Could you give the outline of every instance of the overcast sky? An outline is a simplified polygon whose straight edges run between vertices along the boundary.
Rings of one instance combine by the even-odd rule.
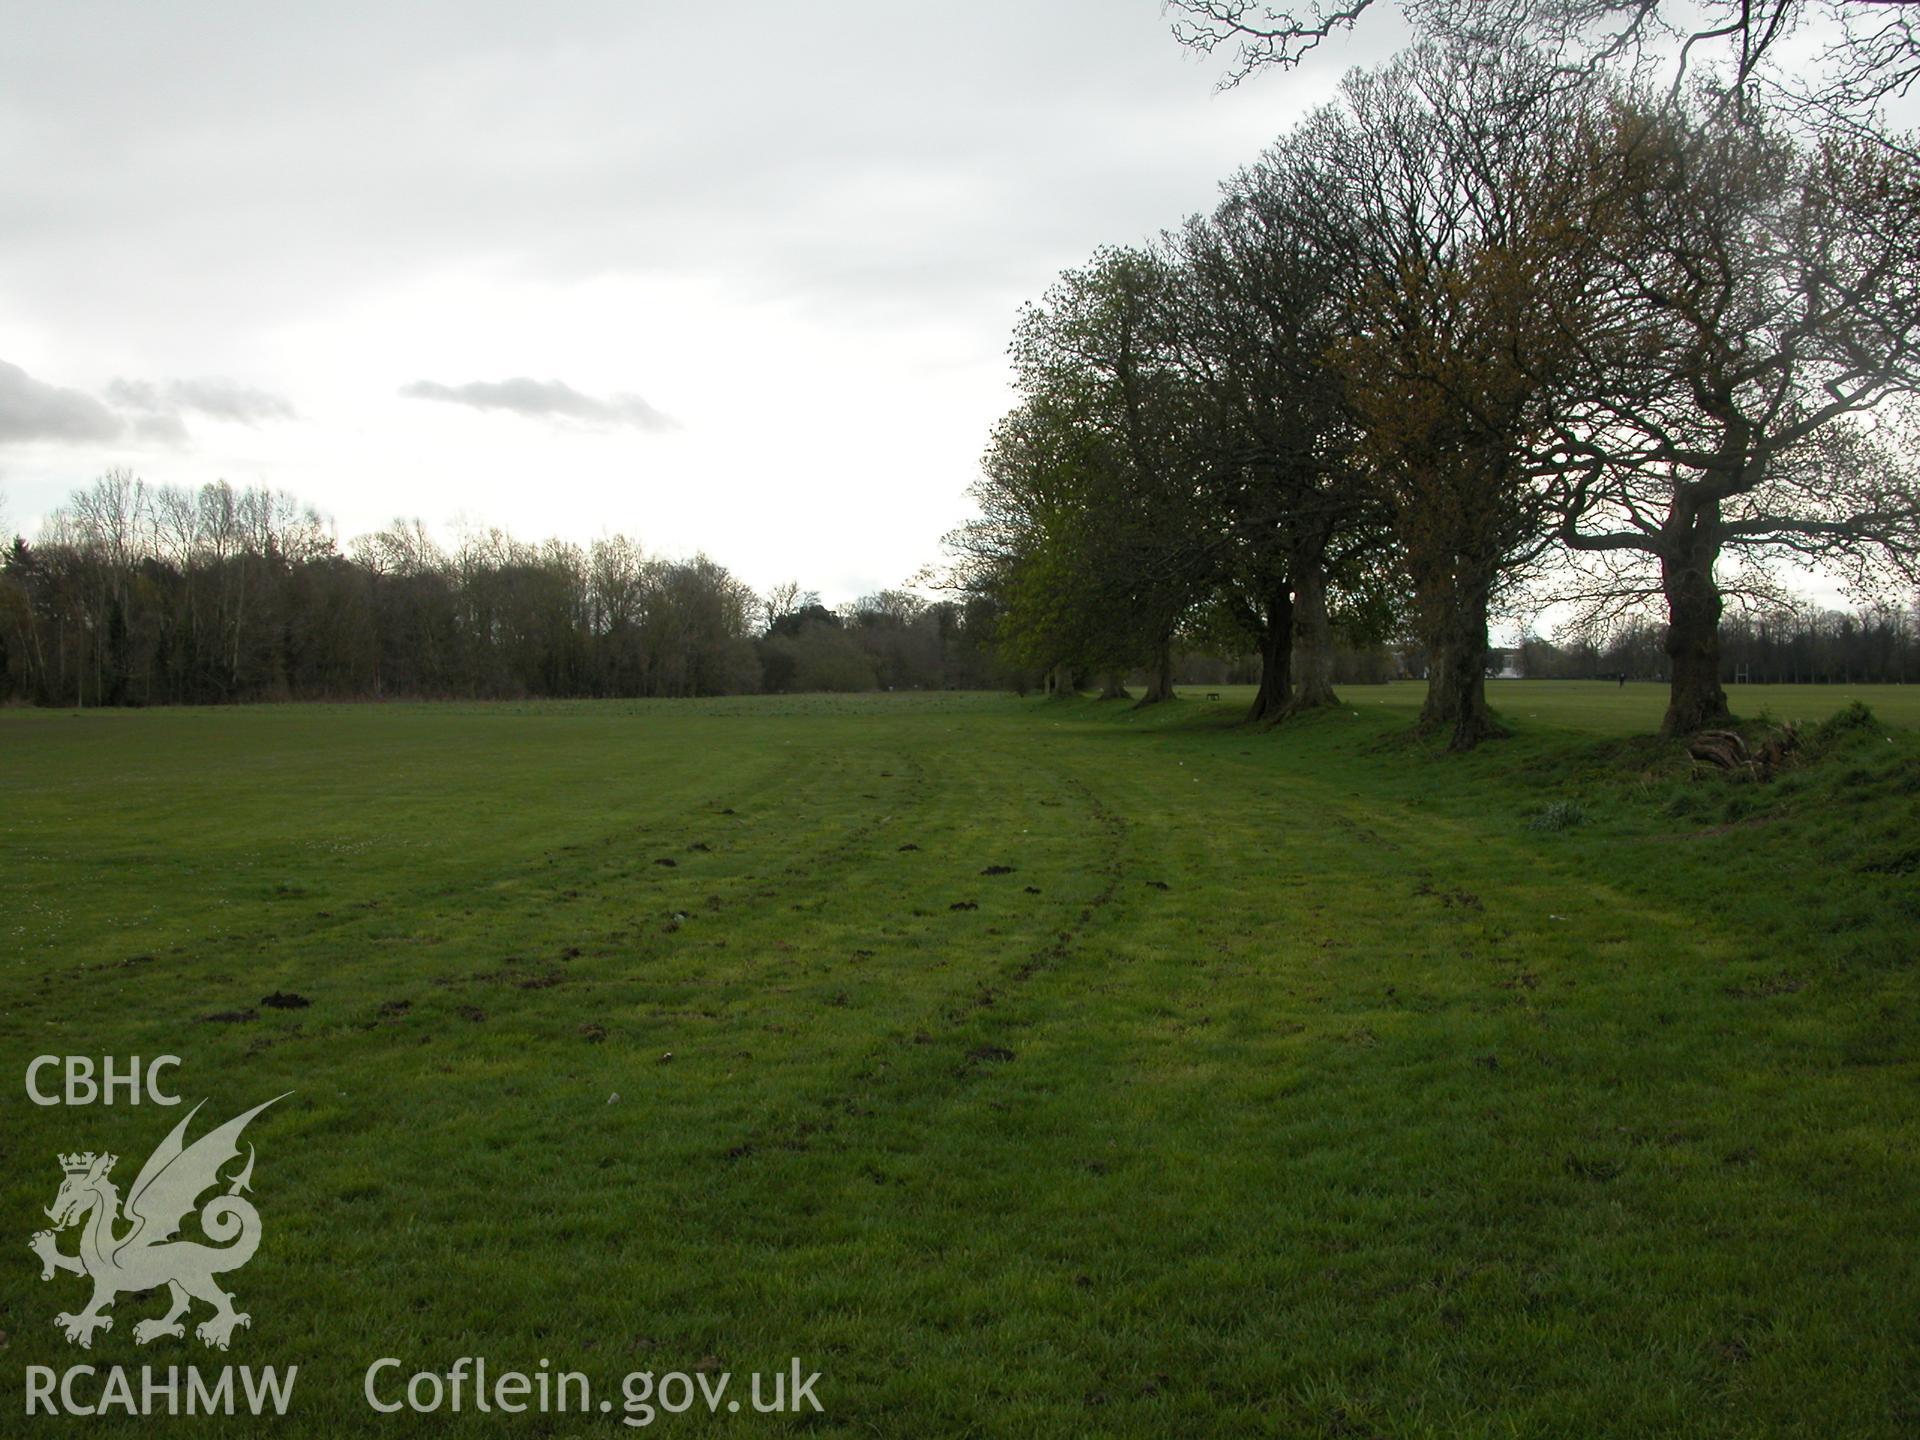
[[[1342,69],[1393,49],[1398,23],[1386,16],[1310,70],[1215,94],[1217,70],[1174,45],[1157,0],[950,0],[946,3],[576,4],[6,4],[0,102],[0,481],[12,526],[29,534],[70,489],[121,463],[155,483],[262,482],[292,491],[334,517],[342,539],[414,515],[449,539],[460,522],[501,525],[527,538],[627,533],[658,553],[708,552],[758,588],[794,576],[836,601],[910,576],[959,520],[989,424],[1008,404],[1004,350],[1016,307],[1102,243],[1136,241],[1212,202],[1217,182],[1330,92]]]

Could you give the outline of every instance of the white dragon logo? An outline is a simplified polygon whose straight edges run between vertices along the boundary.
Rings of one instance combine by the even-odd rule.
[[[89,1152],[59,1157],[65,1177],[53,1205],[45,1210],[55,1229],[36,1232],[28,1247],[41,1258],[43,1282],[61,1271],[89,1276],[95,1288],[89,1305],[77,1314],[61,1313],[54,1322],[69,1341],[90,1349],[95,1331],[112,1330],[113,1318],[104,1312],[119,1292],[168,1288],[172,1300],[164,1318],[140,1320],[133,1329],[136,1342],[144,1345],[162,1336],[185,1338],[181,1317],[195,1298],[214,1306],[214,1315],[197,1325],[195,1334],[207,1345],[227,1350],[233,1329],[250,1324],[250,1315],[237,1311],[213,1277],[246,1265],[257,1249],[262,1227],[257,1210],[239,1192],[249,1189],[255,1155],[249,1144],[246,1166],[228,1182],[228,1191],[209,1200],[199,1211],[199,1226],[214,1245],[173,1238],[203,1192],[222,1182],[218,1170],[239,1154],[238,1140],[247,1123],[285,1094],[251,1109],[186,1146],[184,1137],[198,1104],[153,1152],[132,1184],[122,1213],[118,1189],[108,1178],[118,1156]],[[77,1256],[59,1252],[55,1231],[85,1222]]]

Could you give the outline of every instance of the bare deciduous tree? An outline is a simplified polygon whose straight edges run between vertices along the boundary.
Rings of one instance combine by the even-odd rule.
[[[1479,43],[1498,50],[1526,45],[1550,53],[1563,70],[1584,74],[1615,65],[1644,72],[1663,68],[1670,92],[1680,94],[1691,72],[1705,63],[1717,69],[1730,94],[1745,95],[1762,79],[1812,116],[1858,125],[1920,82],[1920,6],[1909,0],[1609,0],[1398,0],[1398,8],[1416,28],[1438,39]],[[1377,0],[1304,0],[1300,5],[1276,5],[1267,0],[1165,0],[1178,42],[1202,54],[1229,54],[1221,86],[1228,89],[1264,68],[1292,68],[1333,36],[1353,30]],[[1774,63],[1784,40],[1809,24],[1830,23],[1834,35],[1816,75],[1780,74]]]
[[[790,579],[772,587],[759,601],[759,614],[763,630],[769,630],[782,618],[799,613],[821,602],[818,592],[804,588],[799,581]]]
[[[1682,734],[1727,718],[1717,638],[1725,587],[1716,567],[1732,555],[1752,585],[1783,555],[1823,565],[1864,586],[1877,575],[1911,576],[1920,534],[1920,498],[1912,463],[1913,398],[1920,395],[1920,177],[1886,148],[1833,138],[1811,149],[1753,118],[1707,106],[1691,115],[1670,109],[1620,109],[1597,144],[1613,170],[1594,223],[1607,259],[1601,301],[1564,329],[1588,386],[1559,432],[1579,477],[1563,492],[1560,536],[1575,552],[1611,563],[1615,590],[1643,588],[1651,566],[1667,609],[1672,693],[1663,728]]]

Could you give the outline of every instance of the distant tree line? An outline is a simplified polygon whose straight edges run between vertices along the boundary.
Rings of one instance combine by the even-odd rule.
[[[1738,615],[1722,620],[1720,638],[1720,678],[1723,683],[1788,684],[1920,684],[1920,611],[1876,605],[1859,612],[1827,611],[1808,613],[1787,610]],[[1512,652],[1512,665],[1525,678],[1580,679],[1620,676],[1636,679],[1664,679],[1667,659],[1661,626],[1643,620],[1624,622],[1598,638],[1549,640],[1529,634]]]
[[[929,603],[908,592],[884,592],[833,612],[792,583],[763,598],[705,555],[682,561],[649,556],[629,538],[531,544],[490,529],[442,549],[418,521],[397,523],[339,549],[320,513],[283,493],[216,482],[195,490],[147,484],[119,469],[76,492],[33,543],[17,537],[0,560],[0,698],[64,705],[135,705],[293,699],[694,696],[788,689],[857,690],[998,684],[988,640],[994,627],[985,601]]]
[[[1823,570],[1865,595],[1913,593],[1920,512],[1913,462],[1920,375],[1920,169],[1908,151],[1844,130],[1805,139],[1754,105],[1732,105],[1706,87],[1648,94],[1517,47],[1461,42],[1420,46],[1376,71],[1351,75],[1338,95],[1224,184],[1219,207],[1140,247],[1103,249],[1021,313],[1011,348],[1020,402],[994,429],[975,491],[981,515],[950,538],[957,584],[996,603],[1009,656],[1066,684],[1086,675],[1117,696],[1129,671],[1147,674],[1145,703],[1171,694],[1172,656],[1182,647],[1254,649],[1264,662],[1252,718],[1266,722],[1332,702],[1335,648],[1399,640],[1421,656],[1429,688],[1420,724],[1459,749],[1502,731],[1486,705],[1490,619],[1509,598],[1555,585],[1616,617],[1650,599],[1665,611],[1660,671],[1671,684],[1664,730],[1683,734],[1727,719],[1721,620],[1730,590],[1760,594],[1786,561]]]

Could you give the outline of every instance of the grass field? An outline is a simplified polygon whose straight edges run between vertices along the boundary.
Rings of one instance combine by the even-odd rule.
[[[291,1413],[234,1435],[615,1435],[620,1416],[374,1415],[360,1392],[369,1362],[582,1370],[615,1402],[625,1372],[819,1370],[818,1416],[659,1415],[652,1431],[906,1436],[1897,1436],[1920,1432],[1920,1075],[1914,938],[1920,890],[1920,692],[1742,687],[1736,706],[1804,722],[1804,763],[1768,785],[1698,774],[1650,732],[1665,701],[1658,687],[1518,682],[1493,688],[1516,738],[1451,758],[1405,741],[1415,688],[1352,689],[1345,709],[1266,734],[1236,727],[1243,692],[1145,710],[969,695],[0,714],[0,1046],[14,1076],[37,1054],[182,1056],[169,1082],[213,1124],[289,1089],[251,1128],[263,1245],[227,1282],[253,1320],[226,1354],[131,1333],[165,1298],[121,1296],[116,1327],[80,1352],[51,1323],[87,1294],[75,1275],[44,1283],[27,1243],[62,1180],[57,1151],[114,1150],[127,1179],[186,1109],[4,1107],[0,1353],[16,1418],[26,1365],[299,1365]],[[194,1421],[34,1418],[8,1433],[186,1433]],[[1856,697],[1885,723],[1817,727]]]

